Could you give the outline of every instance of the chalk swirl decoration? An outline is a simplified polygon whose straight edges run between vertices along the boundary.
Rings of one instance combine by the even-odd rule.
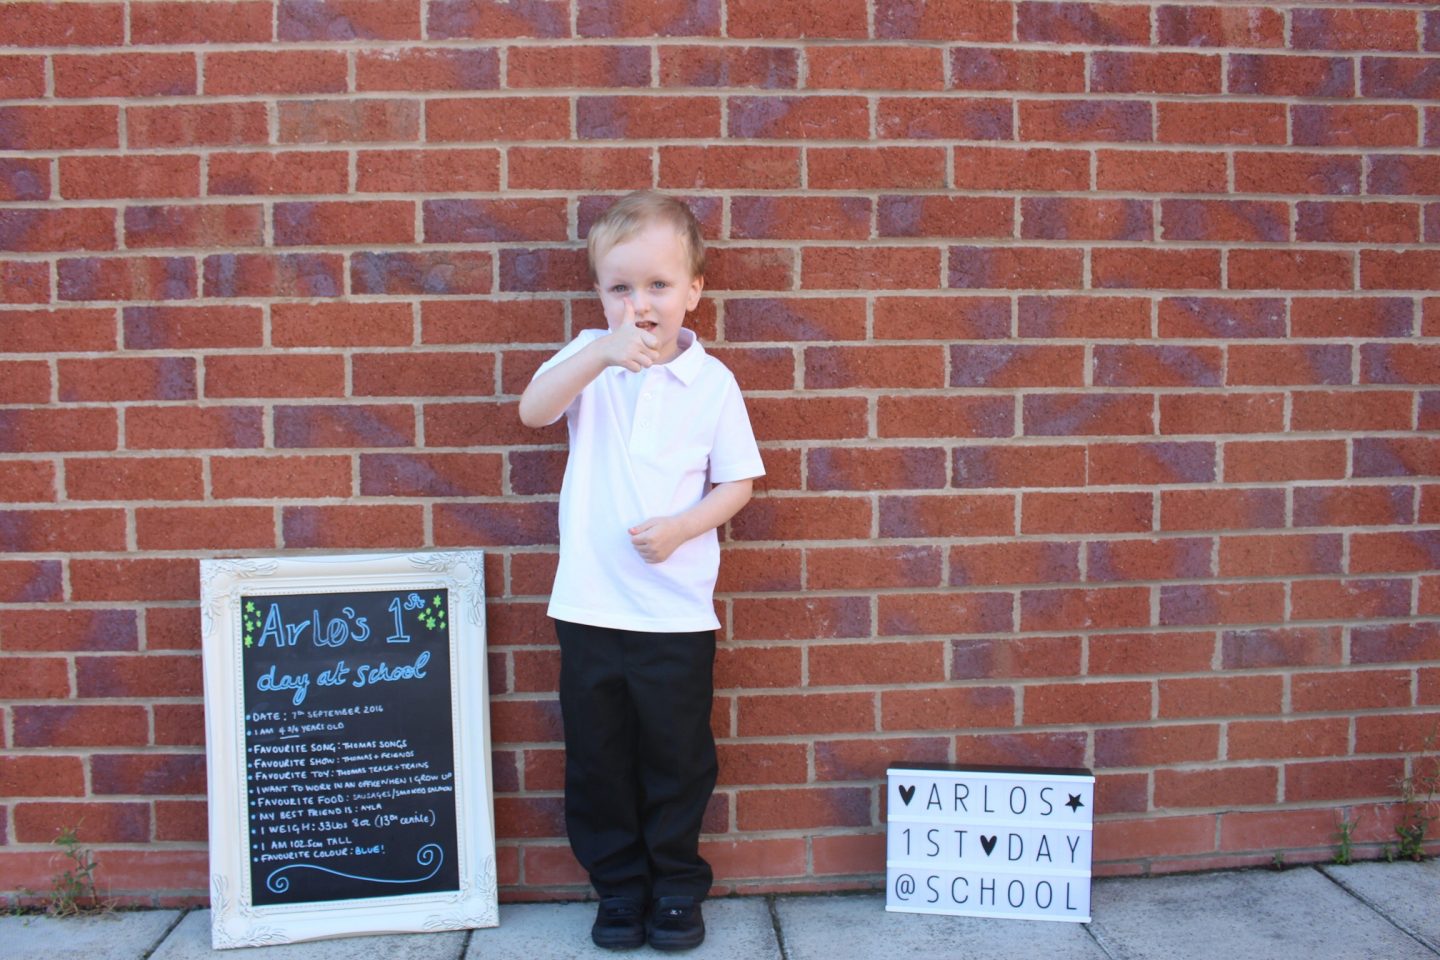
[[[290,887],[290,878],[281,875],[292,870],[313,870],[349,879],[367,882],[390,884],[407,884],[420,883],[430,879],[438,873],[444,860],[443,849],[437,844],[431,843],[423,846],[417,851],[416,860],[423,867],[432,867],[427,875],[409,879],[390,879],[355,875],[311,864],[292,864],[273,871],[265,880],[265,885],[273,894],[286,894]]]

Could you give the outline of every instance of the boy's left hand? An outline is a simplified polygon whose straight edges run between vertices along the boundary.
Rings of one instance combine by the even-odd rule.
[[[649,519],[629,529],[633,546],[647,563],[660,563],[666,560],[686,538],[682,523],[674,517],[659,517]]]

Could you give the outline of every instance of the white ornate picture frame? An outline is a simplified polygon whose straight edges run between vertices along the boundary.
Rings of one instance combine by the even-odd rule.
[[[201,575],[213,947],[219,949],[362,935],[457,930],[498,925],[482,552],[462,552],[202,560]],[[448,711],[441,695],[448,670]]]

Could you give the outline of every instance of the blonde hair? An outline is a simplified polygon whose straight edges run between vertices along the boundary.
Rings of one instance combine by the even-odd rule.
[[[650,224],[660,223],[672,227],[685,247],[692,278],[704,276],[705,249],[703,239],[698,222],[689,207],[678,199],[652,190],[639,190],[626,195],[605,211],[590,228],[587,243],[590,271],[595,276],[597,260],[615,246],[632,239]]]

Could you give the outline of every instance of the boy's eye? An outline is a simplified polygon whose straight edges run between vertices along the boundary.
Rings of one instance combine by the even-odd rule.
[[[662,289],[669,285],[664,281],[654,281],[652,284],[653,287],[657,289]]]
[[[628,291],[628,286],[624,285],[616,285],[611,288],[611,292],[615,294],[623,294]]]

